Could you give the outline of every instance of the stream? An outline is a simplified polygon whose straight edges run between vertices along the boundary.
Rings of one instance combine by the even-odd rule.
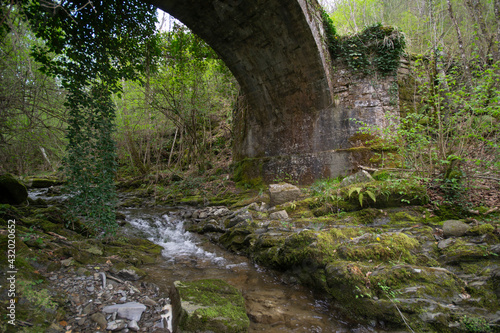
[[[185,281],[210,278],[222,279],[240,290],[245,298],[247,311],[251,320],[250,332],[355,332],[359,333],[372,332],[381,332],[370,327],[349,323],[336,316],[336,312],[326,299],[301,286],[287,284],[283,282],[287,278],[277,273],[265,269],[251,262],[248,258],[230,253],[213,244],[202,236],[185,231],[183,227],[183,221],[177,218],[176,211],[158,208],[120,210],[126,215],[129,226],[126,232],[132,235],[146,238],[162,246],[164,261],[158,265],[141,267],[148,273],[146,279],[162,288],[171,285],[175,280]]]
[[[231,253],[212,243],[202,236],[185,231],[182,220],[178,218],[179,212],[184,208],[148,207],[146,208],[120,208],[119,212],[126,216],[126,225],[121,229],[125,235],[146,238],[163,247],[163,261],[155,265],[147,265],[140,268],[147,272],[146,280],[155,284],[162,290],[166,290],[177,280],[186,281],[211,278],[224,280],[239,290],[243,294],[250,321],[250,332],[335,332],[339,333],[348,332],[362,333],[375,332],[387,332],[371,327],[349,322],[340,317],[326,298],[296,284],[286,283],[287,277],[277,272],[265,269],[251,262],[248,258]],[[68,199],[63,195],[47,194],[47,189],[30,190],[30,198],[35,199],[40,198],[46,200],[48,203]]]

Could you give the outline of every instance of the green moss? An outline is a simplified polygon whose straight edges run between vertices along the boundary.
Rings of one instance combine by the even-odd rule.
[[[480,259],[486,259],[489,255],[488,247],[486,246],[470,243],[465,240],[459,237],[453,244],[449,246],[442,250],[443,255],[442,260],[449,264],[453,264],[462,262],[473,261]]]
[[[402,233],[386,233],[382,235],[372,235],[362,236],[360,241],[354,243],[355,239],[340,248],[340,252],[343,257],[350,260],[375,260],[379,261],[392,260],[399,260],[411,263],[415,263],[416,259],[410,251],[414,249],[419,243],[418,241]]]
[[[181,329],[186,332],[212,331],[221,332],[247,332],[250,324],[248,317],[246,313],[244,300],[241,294],[233,287],[221,280],[213,279],[207,279],[198,281],[184,282],[177,281],[175,285],[179,293],[183,310],[182,316],[180,322]]]
[[[493,225],[489,224],[480,224],[469,229],[467,232],[468,235],[482,235],[492,233],[494,232],[495,228]]]
[[[233,177],[236,184],[245,188],[252,188],[259,187],[263,185],[263,177],[262,179],[263,171],[263,159],[244,159],[235,163],[234,168],[234,175]]]
[[[104,247],[104,255],[109,256],[116,255],[126,262],[136,266],[144,264],[154,264],[159,256],[160,256],[163,249],[162,247],[146,239],[133,238],[123,241],[112,241]]]

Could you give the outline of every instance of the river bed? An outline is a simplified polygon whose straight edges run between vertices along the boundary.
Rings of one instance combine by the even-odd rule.
[[[274,333],[291,332],[382,333],[387,331],[349,322],[340,317],[328,300],[321,295],[316,294],[309,289],[290,282],[288,277],[274,271],[263,268],[251,262],[248,258],[231,253],[212,243],[202,236],[185,231],[182,220],[178,218],[177,212],[185,208],[157,207],[145,208],[122,208],[118,210],[126,217],[126,226],[120,231],[129,236],[146,238],[163,247],[163,260],[158,264],[140,267],[148,273],[146,280],[155,284],[162,290],[167,290],[176,281],[188,281],[200,279],[222,279],[238,289],[243,294],[250,321],[250,332],[265,332]],[[67,196],[60,193],[48,193],[47,189],[30,190],[30,197],[35,200],[40,198],[49,202],[58,202],[66,200]]]
[[[146,238],[162,246],[164,261],[157,265],[143,268],[148,274],[147,280],[165,289],[177,280],[184,281],[209,278],[222,279],[240,290],[245,298],[247,311],[251,320],[250,332],[355,332],[359,333],[374,332],[382,332],[373,328],[346,322],[339,317],[326,299],[301,286],[283,282],[287,279],[279,273],[267,270],[249,261],[248,258],[231,253],[210,242],[202,236],[185,231],[183,227],[183,221],[177,218],[174,210],[162,208],[120,210],[125,215],[129,226],[126,232],[132,235]]]

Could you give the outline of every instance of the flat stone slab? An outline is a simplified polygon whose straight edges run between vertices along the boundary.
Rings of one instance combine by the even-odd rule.
[[[130,320],[140,321],[142,313],[146,310],[146,306],[140,303],[136,302],[127,302],[129,303],[119,304],[104,307],[103,310],[104,313],[117,313],[118,317]]]

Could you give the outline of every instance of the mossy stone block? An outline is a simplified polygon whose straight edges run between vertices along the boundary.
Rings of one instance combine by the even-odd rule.
[[[179,293],[182,312],[180,323],[180,327],[183,332],[206,332],[211,331],[216,332],[227,333],[248,332],[250,322],[246,312],[244,298],[238,290],[223,280],[215,279],[204,279],[195,281],[185,282],[176,281],[174,284]]]

